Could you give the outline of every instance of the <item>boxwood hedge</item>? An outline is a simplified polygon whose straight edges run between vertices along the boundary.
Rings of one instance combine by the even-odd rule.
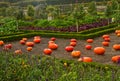
[[[35,30],[31,31],[26,31],[28,30],[24,31],[20,31],[23,33],[16,33],[11,35],[3,36],[0,37],[0,40],[9,41],[19,40],[20,39],[24,37],[29,37],[27,38],[32,37],[36,35],[39,35],[45,37],[54,37],[52,36],[59,38],[70,38],[83,39],[94,38],[100,36],[104,34],[107,34],[113,32],[117,29],[120,29],[120,27],[118,27],[118,24],[113,24],[111,25],[106,26],[104,27],[96,28],[88,30],[84,30],[86,31],[75,33],[77,32],[72,32],[70,33],[66,32],[62,33],[64,32],[60,32],[46,31],[33,31]]]

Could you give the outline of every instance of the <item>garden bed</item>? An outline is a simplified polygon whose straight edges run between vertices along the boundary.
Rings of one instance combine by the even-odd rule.
[[[1,35],[0,39],[4,41],[10,41],[19,40],[24,37],[30,37],[28,38],[35,36],[35,35],[39,35],[45,37],[52,37],[63,38],[67,38],[65,39],[70,38],[72,38],[73,37],[77,39],[82,39],[95,38],[100,36],[104,34],[108,34],[115,31],[115,30],[120,29],[120,27],[116,25],[119,25],[117,24],[113,24],[111,25],[98,28],[94,28],[89,30],[85,30],[81,32],[75,33],[77,32],[63,32],[65,33],[61,32],[50,31],[46,30],[44,31],[36,30],[38,31],[34,30],[29,31],[31,30],[25,30],[20,32],[22,33],[17,34],[19,33],[12,34],[8,35],[10,34],[5,35]],[[91,32],[92,33],[87,33],[87,32]]]
[[[93,62],[97,62],[105,64],[114,64],[111,60],[112,56],[119,55],[119,53],[120,51],[117,51],[112,48],[114,44],[116,44],[120,43],[119,40],[120,38],[115,35],[115,33],[108,34],[110,35],[110,42],[109,46],[103,46],[102,43],[104,40],[103,41],[102,37],[100,37],[94,38],[94,42],[92,43],[87,43],[86,40],[77,40],[77,46],[75,46],[74,50],[78,50],[81,51],[81,57],[86,56],[88,56],[92,58],[93,60]],[[11,43],[13,46],[13,48],[9,50],[9,51],[13,52],[18,49],[20,49],[24,52],[22,53],[29,54],[40,54],[44,55],[43,50],[46,48],[48,48],[48,41],[51,39],[49,38],[41,37],[41,43],[38,44],[34,44],[36,45],[34,46],[32,51],[30,52],[29,53],[26,49],[27,46],[26,45],[22,45],[18,42],[20,41],[8,42],[6,43]],[[74,58],[71,56],[71,52],[67,52],[65,51],[65,47],[69,45],[70,43],[70,39],[57,38],[55,42],[59,46],[57,50],[54,50],[52,54],[51,55],[51,56],[55,56],[56,58],[67,59],[74,60],[78,60],[78,58]],[[102,46],[104,47],[106,51],[104,55],[98,55],[94,54],[93,50],[95,46],[96,47],[99,47],[97,46]],[[85,45],[89,45],[88,44],[92,45],[92,49],[91,50],[87,50],[85,49]],[[28,41],[33,41],[33,37],[31,38],[29,38]],[[0,47],[0,51],[2,51],[2,47]]]
[[[57,20],[57,24],[60,24],[58,25],[57,25],[53,26],[55,25],[50,25],[48,21],[47,20],[44,24],[46,25],[40,26],[42,25],[37,25],[33,26],[35,25],[29,26],[19,26],[19,30],[46,30],[53,31],[66,32],[77,32],[76,26],[75,25],[65,26],[62,21],[64,20],[60,21],[62,22],[58,21]],[[79,32],[82,31],[94,28],[98,28],[103,26],[107,26],[108,25],[108,21],[105,19],[101,19],[101,20],[91,23],[83,24],[79,25],[78,30]],[[40,22],[39,20],[40,24],[42,21]],[[54,24],[56,24],[55,21]],[[109,23],[112,24],[114,23]]]

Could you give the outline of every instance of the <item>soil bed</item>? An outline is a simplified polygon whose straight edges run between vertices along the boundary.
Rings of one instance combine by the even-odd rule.
[[[86,56],[92,57],[93,61],[93,62],[97,62],[107,64],[115,64],[111,61],[111,57],[116,55],[120,55],[120,51],[117,51],[112,48],[114,44],[116,44],[120,43],[120,37],[118,37],[114,34],[116,33],[111,33],[110,35],[109,33],[111,41],[110,42],[109,46],[103,46],[102,44],[103,41],[105,41],[101,38],[103,37],[99,37],[95,38],[93,43],[90,43],[92,44],[86,42],[86,40],[77,40],[77,44],[75,48],[75,50],[80,50],[81,52],[81,57]],[[44,54],[43,51],[43,49],[48,47],[48,42],[50,39],[51,38],[47,38],[41,37],[41,42],[39,44],[35,44],[35,46],[34,46],[32,51],[30,52],[29,53],[26,49],[27,46],[26,45],[22,45],[18,42],[20,41],[9,42],[7,43],[11,43],[13,46],[11,50],[9,51],[13,52],[18,49],[20,49],[24,52],[22,53],[29,54],[27,53],[32,54]],[[51,55],[51,56],[55,56],[56,58],[69,59],[73,60],[77,60],[77,58],[74,58],[72,57],[70,52],[66,52],[65,49],[65,47],[69,45],[70,41],[70,39],[67,39],[57,38],[55,42],[59,46],[58,49],[53,51]],[[106,51],[104,55],[98,55],[94,54],[93,50],[95,46],[96,47],[99,47],[97,46],[102,46],[107,50]],[[85,49],[85,45],[86,45],[88,44],[92,45],[92,49],[91,50],[87,50]],[[33,41],[33,38],[30,38],[26,41]],[[2,51],[2,47],[0,47],[0,51]]]

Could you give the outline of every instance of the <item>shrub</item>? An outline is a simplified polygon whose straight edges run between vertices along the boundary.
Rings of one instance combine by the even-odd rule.
[[[18,23],[19,27],[22,26],[33,26],[33,23],[28,21],[19,20]]]
[[[34,25],[38,27],[48,27],[49,25],[49,21],[47,20],[36,20],[35,22],[34,20]]]

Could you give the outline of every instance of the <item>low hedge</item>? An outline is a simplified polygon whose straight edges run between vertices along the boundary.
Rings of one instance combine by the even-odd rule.
[[[116,26],[119,24],[113,24],[111,25],[98,28],[91,29],[89,30],[84,30],[86,31],[75,33],[77,32],[69,32],[71,33],[67,32],[63,32],[65,33],[61,32],[47,31],[37,31],[31,30],[33,31],[29,31],[25,30],[27,31],[22,31],[17,33],[5,35],[2,36],[1,34],[0,40],[9,41],[19,40],[24,37],[29,37],[27,38],[32,37],[36,35],[39,35],[45,37],[53,37],[53,36],[57,38],[70,38],[83,39],[94,38],[100,36],[104,34],[107,34],[113,32],[117,29],[120,29],[120,27]]]
[[[67,33],[56,32],[58,33],[52,33],[38,32],[32,31],[34,32],[28,32],[23,34],[15,35],[8,36],[0,37],[0,40],[9,41],[19,40],[24,37],[29,37],[27,38],[32,37],[36,35],[39,35],[43,37],[50,37],[63,38],[70,38],[83,39],[94,38],[100,36],[104,34],[107,34],[113,32],[120,27],[116,27],[112,28],[104,30],[103,30],[93,33],[83,35],[85,34],[74,33],[76,34],[70,33],[67,34]]]
[[[8,36],[15,35],[23,34],[25,32],[14,32],[16,33],[12,33],[4,34],[0,34],[0,37]]]
[[[81,31],[80,34],[88,34],[97,32],[108,29],[116,27],[118,24],[112,24],[110,25],[97,28],[89,29],[90,30]]]
[[[15,35],[7,36],[0,37],[0,40],[2,40],[6,42],[19,40],[24,37],[28,37],[28,38],[36,35],[35,31],[34,33],[27,33]]]
[[[115,28],[111,28],[106,30],[99,31],[94,33],[88,34],[86,35],[87,39],[88,37],[93,38],[98,37],[104,34],[108,34],[115,31],[116,29],[120,28],[120,27],[113,27]]]
[[[16,40],[14,41],[19,40],[24,37],[29,37],[27,38],[32,37],[36,35],[39,35],[45,37],[52,37],[53,36],[59,38],[70,38],[76,35],[72,34],[74,35],[68,34],[62,34],[58,33],[60,34],[50,33],[36,32],[30,32],[32,33],[28,33],[16,35],[8,36],[0,37],[0,40],[7,41],[5,42],[9,41],[13,41]],[[75,38],[76,38],[76,37],[75,36]]]

